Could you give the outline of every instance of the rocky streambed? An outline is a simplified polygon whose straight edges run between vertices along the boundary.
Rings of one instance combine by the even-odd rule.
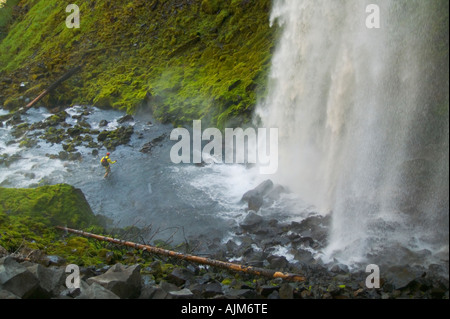
[[[240,226],[240,232],[237,238],[228,240],[225,244],[218,242],[210,242],[200,237],[186,244],[191,248],[193,253],[211,258],[302,275],[307,279],[301,283],[263,277],[206,266],[161,256],[151,255],[152,261],[144,264],[136,262],[141,253],[132,250],[123,257],[123,262],[80,267],[80,286],[76,288],[68,288],[67,279],[71,272],[66,270],[67,264],[63,258],[36,254],[24,261],[24,256],[9,254],[3,250],[0,262],[0,298],[14,299],[18,298],[133,299],[348,299],[449,299],[448,280],[440,275],[443,271],[438,264],[427,268],[404,265],[381,269],[380,288],[367,288],[366,281],[369,274],[365,272],[365,268],[351,270],[346,266],[338,263],[326,265],[315,259],[312,252],[325,243],[326,239],[324,227],[329,221],[329,217],[313,216],[300,223],[281,224],[274,220],[268,220],[251,210]]]

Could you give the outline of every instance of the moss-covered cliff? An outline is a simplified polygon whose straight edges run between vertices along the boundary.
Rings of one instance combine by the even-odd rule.
[[[95,264],[101,262],[106,253],[102,253],[101,249],[83,238],[72,236],[66,239],[62,238],[63,233],[54,227],[58,225],[86,229],[91,229],[95,231],[102,231],[105,220],[105,217],[94,215],[81,190],[66,184],[59,184],[55,185],[26,189],[0,188],[0,247],[5,248],[9,253],[20,252],[29,252],[35,250],[51,255],[57,255],[64,258],[70,262],[77,262],[81,264]]]
[[[68,29],[65,22],[68,15],[65,10],[70,1],[48,0],[7,0],[5,8],[0,10],[0,105],[8,109],[15,109],[22,106],[70,69],[81,64],[82,69],[41,101],[39,105],[50,107],[62,107],[75,104],[87,104],[103,107],[112,107],[132,113],[143,104],[152,110],[157,119],[176,124],[188,123],[195,119],[202,119],[208,123],[222,126],[230,121],[244,122],[248,120],[257,101],[264,93],[267,73],[276,30],[269,26],[270,0],[135,0],[123,1],[101,0],[79,0],[75,2],[80,7],[80,28]]]

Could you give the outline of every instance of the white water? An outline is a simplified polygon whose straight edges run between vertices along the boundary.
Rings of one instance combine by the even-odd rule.
[[[448,4],[443,1],[376,1],[381,11],[381,29],[366,28],[366,6],[374,1],[349,0],[343,1],[315,0],[275,0],[270,21],[283,27],[281,38],[273,57],[269,83],[270,90],[267,98],[258,108],[257,113],[264,127],[279,127],[279,169],[275,180],[291,189],[307,202],[313,204],[324,214],[332,213],[332,228],[324,259],[335,258],[348,264],[365,261],[393,263],[401,262],[403,247],[416,252],[426,248],[440,259],[448,260],[448,198],[449,185],[448,160],[448,32],[441,37],[442,21],[448,23]],[[445,113],[436,116],[440,104]],[[432,258],[420,262],[430,263]]]
[[[80,160],[70,161],[49,158],[48,154],[57,155],[63,150],[62,145],[67,142],[52,144],[39,138],[44,130],[30,130],[17,139],[12,136],[13,127],[5,122],[0,128],[0,156],[15,160],[0,162],[0,187],[35,187],[41,185],[60,183],[68,183],[82,190],[95,214],[101,214],[113,219],[114,225],[123,226],[135,225],[152,227],[151,237],[155,239],[172,240],[176,243],[182,242],[187,238],[206,237],[210,243],[214,239],[224,240],[237,237],[233,234],[234,228],[245,218],[247,205],[240,201],[243,194],[265,180],[267,176],[259,175],[257,167],[247,168],[243,165],[210,164],[202,167],[186,164],[175,164],[171,162],[169,154],[173,142],[166,139],[146,154],[139,151],[146,143],[164,134],[169,135],[173,126],[157,123],[147,114],[135,114],[134,121],[119,125],[117,121],[126,114],[115,110],[104,110],[86,106],[75,106],[65,110],[69,115],[64,122],[73,126],[79,122],[78,116],[86,112],[82,119],[94,129],[103,130],[114,130],[120,125],[133,126],[135,131],[128,144],[119,146],[116,150],[111,152],[111,159],[119,161],[112,166],[112,175],[107,179],[103,179],[104,169],[99,163],[100,159],[107,150],[103,147],[98,149],[99,153],[94,155],[91,148],[84,143],[76,148],[82,154]],[[283,194],[281,199],[262,209],[260,213],[283,221],[300,220],[310,213],[307,206],[300,206],[292,194]],[[21,116],[23,121],[30,124],[42,121],[51,115],[45,108],[32,108],[26,114]],[[37,145],[29,148],[19,146],[20,142],[25,136],[37,140]],[[302,207],[303,214],[294,216],[290,210],[291,202],[295,202],[295,207]],[[109,124],[104,127],[100,127],[101,120],[107,120]],[[92,134],[93,141],[97,141],[97,135]],[[0,114],[7,112],[0,109]],[[150,120],[153,124],[147,125]]]

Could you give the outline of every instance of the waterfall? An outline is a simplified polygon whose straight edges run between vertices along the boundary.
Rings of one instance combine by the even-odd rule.
[[[272,59],[268,94],[256,109],[257,118],[264,126],[279,128],[279,168],[274,180],[287,186],[306,201],[316,206],[322,214],[331,214],[332,222],[324,258],[335,258],[341,262],[405,263],[412,255],[418,257],[410,262],[431,263],[433,258],[448,261],[449,226],[449,128],[448,1],[382,0],[372,1],[350,0],[274,0],[270,22],[280,27],[280,38]],[[370,14],[365,10],[371,2],[379,6],[380,28],[367,28],[366,21]]]

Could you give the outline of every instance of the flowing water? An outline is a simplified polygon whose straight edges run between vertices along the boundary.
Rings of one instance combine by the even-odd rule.
[[[81,121],[87,122],[93,130],[113,130],[120,126],[134,126],[134,132],[129,143],[117,147],[115,151],[111,151],[111,160],[117,160],[116,164],[111,165],[112,173],[107,179],[103,179],[104,171],[99,159],[107,152],[105,148],[100,149],[99,155],[92,155],[93,149],[85,146],[76,147],[81,154],[81,160],[69,161],[49,158],[49,154],[57,155],[63,149],[61,144],[52,144],[39,138],[36,146],[29,148],[20,147],[20,138],[14,138],[11,134],[13,126],[3,125],[0,129],[0,154],[6,154],[17,158],[8,165],[4,164],[0,165],[0,187],[35,187],[41,185],[60,183],[67,183],[79,188],[83,191],[94,213],[105,215],[113,220],[114,225],[125,226],[151,227],[150,235],[152,239],[166,240],[176,244],[191,238],[202,238],[209,241],[216,239],[224,241],[232,237],[235,227],[246,217],[246,204],[240,201],[243,194],[256,186],[268,177],[258,174],[257,168],[248,168],[243,165],[212,164],[203,166],[188,164],[175,164],[170,161],[170,149],[176,143],[168,139],[173,126],[160,124],[153,120],[151,116],[142,112],[135,115],[133,121],[120,124],[116,122],[126,114],[113,110],[102,110],[88,106],[75,106],[65,110],[69,114],[65,122],[72,126]],[[262,210],[262,214],[287,221],[300,220],[310,213],[306,204],[302,209],[302,215],[290,210],[291,203],[299,201],[294,196],[286,194],[285,198]],[[43,120],[51,115],[45,108],[32,108],[22,117],[22,121],[32,124]],[[147,153],[140,152],[143,146],[150,141],[163,135],[167,136]],[[25,133],[32,138],[41,135],[44,130],[36,130]],[[109,124],[105,127],[100,127],[101,120],[106,120]],[[95,142],[97,135],[91,136]]]
[[[350,265],[356,262],[393,263],[405,263],[405,251],[418,253],[418,263],[448,261],[449,202],[448,45],[448,1],[376,0],[380,10],[380,28],[366,28],[366,6],[375,1],[282,0],[274,2],[270,21],[282,28],[281,37],[272,61],[268,98],[258,107],[258,116],[264,127],[279,127],[279,168],[276,181],[288,186],[304,200],[315,205],[322,214],[331,214],[332,222],[328,247],[323,256],[325,260],[335,258]]]
[[[0,164],[0,187],[32,187],[45,184],[68,183],[82,189],[95,214],[107,215],[118,225],[152,226],[156,238],[183,241],[186,237],[203,235],[210,240],[217,238],[223,242],[233,234],[234,228],[246,215],[246,204],[239,202],[243,194],[268,178],[292,191],[259,211],[262,216],[283,222],[298,221],[313,213],[331,214],[332,222],[326,250],[315,253],[325,261],[335,259],[350,266],[358,262],[404,264],[408,256],[415,253],[417,257],[414,262],[425,265],[433,262],[448,261],[449,160],[448,135],[448,5],[445,1],[377,0],[380,7],[381,29],[367,29],[365,23],[367,1],[286,0],[274,1],[271,20],[282,27],[281,37],[274,53],[269,81],[269,95],[257,109],[260,127],[279,128],[279,167],[276,175],[260,175],[257,167],[248,168],[244,165],[211,164],[203,166],[175,164],[170,161],[170,148],[174,143],[166,138],[147,154],[139,151],[144,144],[164,134],[169,135],[173,127],[155,123],[149,114],[139,113],[127,125],[134,125],[134,133],[128,145],[119,146],[110,156],[118,162],[112,166],[112,175],[107,179],[103,178],[104,171],[99,162],[106,150],[101,148],[99,155],[93,155],[91,148],[79,147],[81,161],[65,161],[50,158],[45,154],[58,154],[63,148],[58,144],[52,145],[40,139],[35,147],[24,148],[11,135],[11,126],[0,126],[0,154],[15,155],[19,157],[8,165]],[[76,106],[66,110],[70,115],[65,122],[77,124],[76,116],[88,111],[84,118],[94,128],[113,130],[120,124],[116,121],[125,114],[119,111],[97,109],[93,107]],[[51,114],[43,108],[33,108],[22,118],[29,123],[39,122]],[[110,122],[106,128],[99,128],[101,119]]]

